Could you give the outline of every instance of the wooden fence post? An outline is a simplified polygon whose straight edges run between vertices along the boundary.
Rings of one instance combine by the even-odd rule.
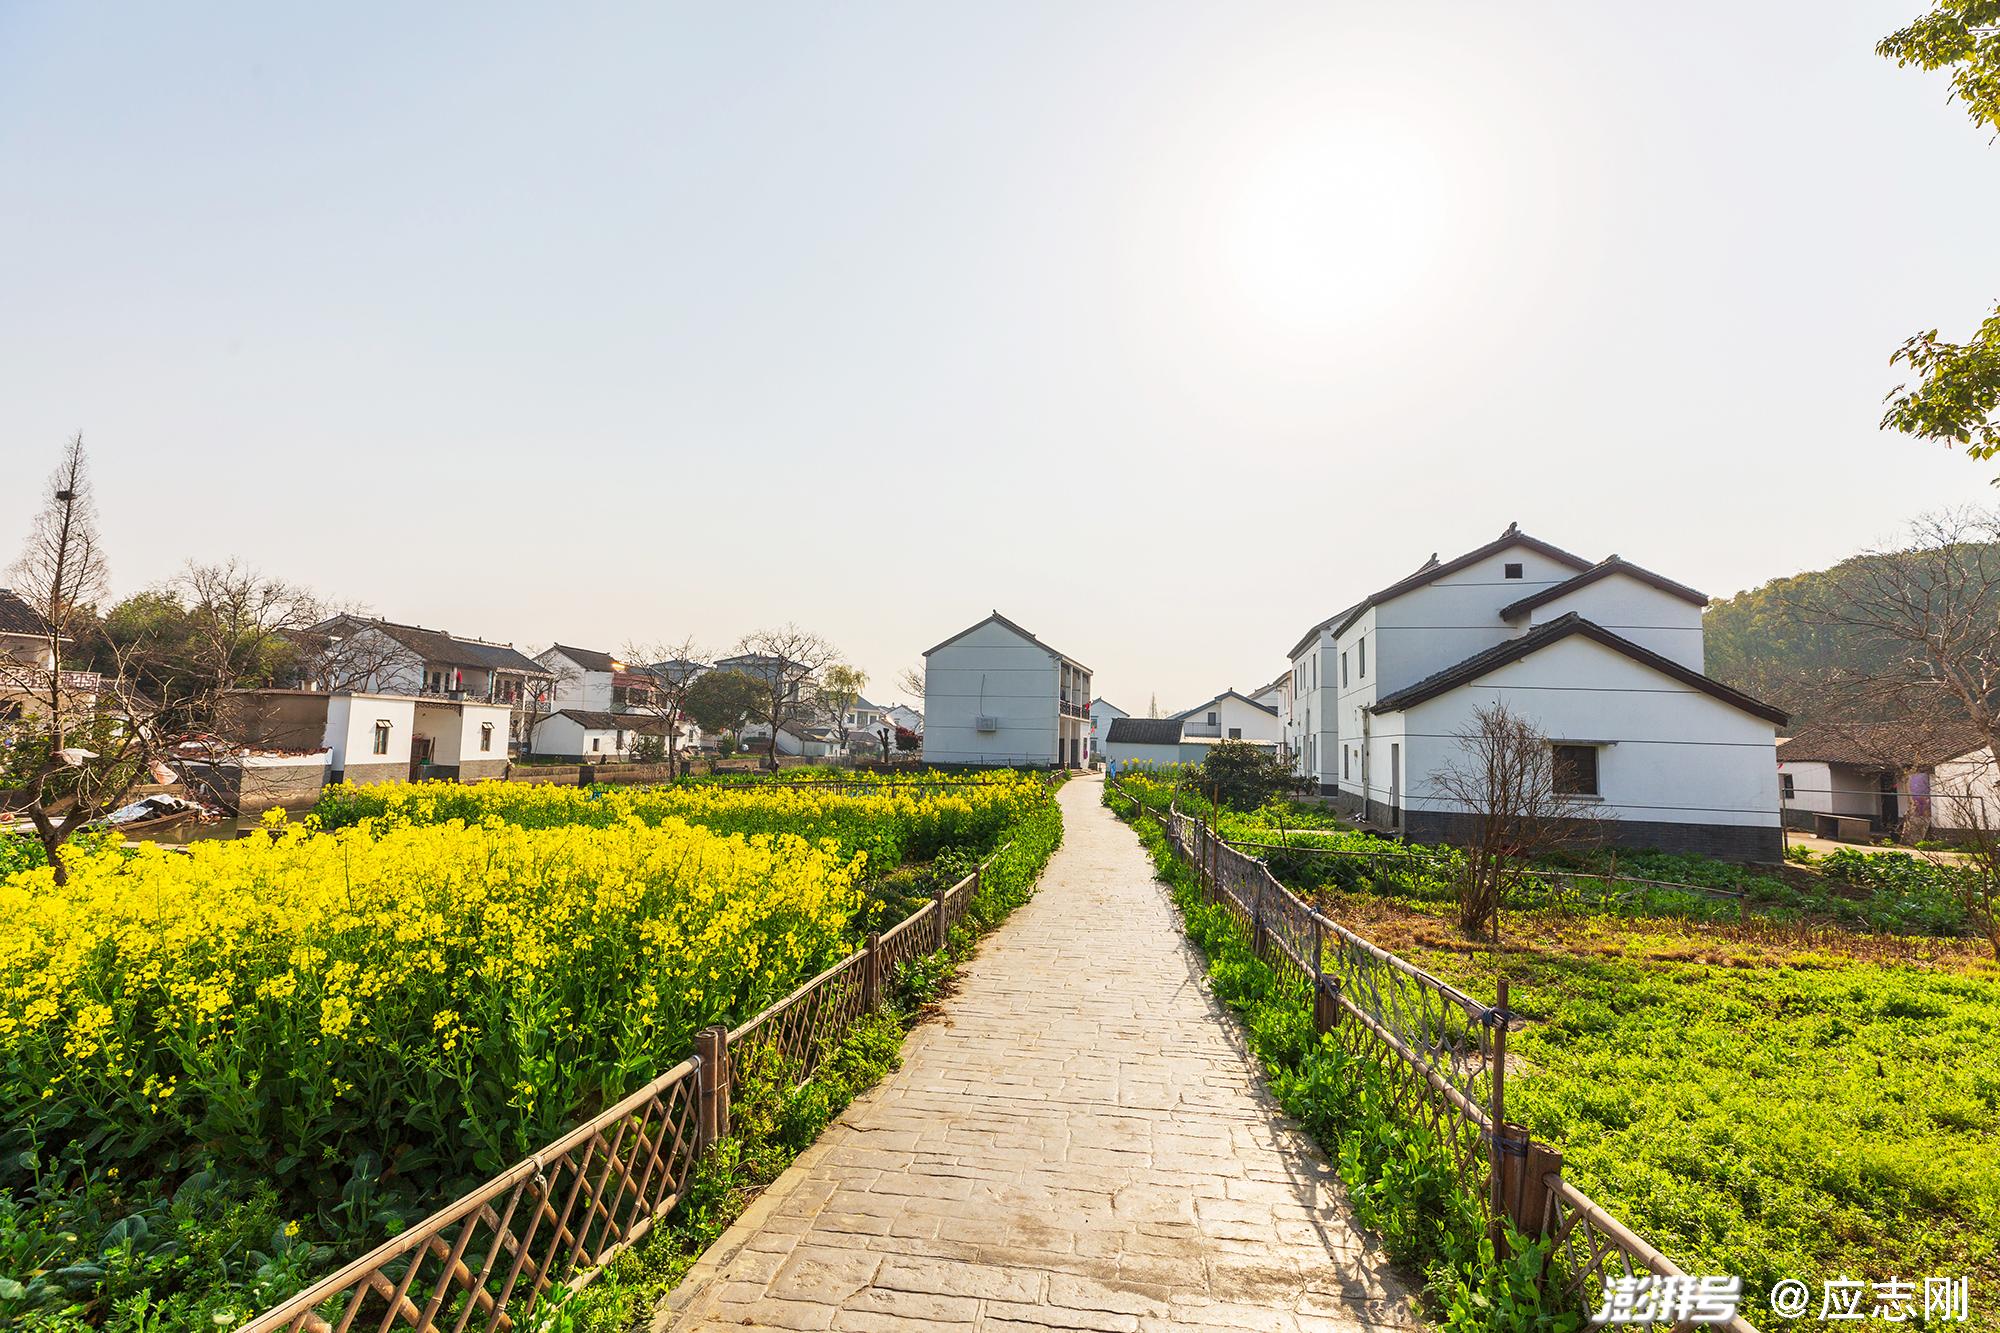
[[[1489,1164],[1490,1174],[1488,1235],[1494,1246],[1496,1257],[1505,1258],[1504,1226],[1507,1215],[1503,1190],[1506,1172],[1503,1164],[1507,1155],[1503,1141],[1505,1130],[1505,1075],[1508,980],[1503,976],[1498,980],[1496,1004],[1487,1014],[1492,1026],[1489,1117]]]
[[[699,1058],[697,1073],[696,1107],[699,1144],[705,1149],[729,1133],[729,1101],[730,1083],[727,1027],[714,1025],[697,1032],[694,1051]]]
[[[934,897],[937,920],[937,949],[940,953],[948,947],[949,939],[949,928],[947,918],[947,899],[950,889],[942,887],[935,891]]]
[[[865,957],[862,967],[862,1008],[864,1013],[872,1012],[877,1008],[880,996],[880,933],[868,933],[865,942]]]
[[[1519,1187],[1511,1207],[1512,1219],[1517,1230],[1530,1238],[1546,1235],[1548,1217],[1549,1177],[1562,1175],[1563,1153],[1549,1145],[1529,1139],[1524,1128],[1510,1125],[1511,1130],[1518,1130],[1523,1151],[1519,1158]]]
[[[1267,934],[1264,911],[1266,877],[1259,877],[1256,890],[1252,912],[1252,938],[1253,954],[1261,959],[1267,953]]]

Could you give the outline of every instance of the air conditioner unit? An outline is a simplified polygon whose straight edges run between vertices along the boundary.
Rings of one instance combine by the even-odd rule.
[[[982,733],[997,732],[1000,728],[1000,718],[993,716],[980,715],[975,717],[975,731]]]

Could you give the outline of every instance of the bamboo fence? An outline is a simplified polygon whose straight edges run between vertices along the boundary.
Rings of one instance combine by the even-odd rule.
[[[679,1202],[700,1154],[728,1133],[730,1097],[759,1069],[778,1068],[796,1080],[806,1079],[854,1025],[885,1002],[903,965],[944,949],[953,928],[965,920],[984,873],[1005,846],[908,917],[733,1030],[713,1026],[696,1035],[694,1053],[591,1120],[288,1300],[251,1318],[238,1333],[348,1333],[352,1330],[505,1331],[521,1327],[552,1288],[583,1289],[613,1258],[640,1239]]]
[[[1479,1201],[1495,1240],[1509,1221],[1522,1235],[1548,1240],[1551,1254],[1542,1281],[1559,1300],[1589,1310],[1610,1279],[1682,1275],[1684,1270],[1564,1177],[1561,1152],[1505,1118],[1506,1037],[1516,1018],[1507,1008],[1504,978],[1494,1005],[1487,1005],[1321,914],[1277,879],[1265,863],[1217,836],[1204,822],[1172,806],[1153,809],[1115,782],[1112,790],[1160,824],[1180,860],[1195,872],[1207,897],[1234,915],[1260,957],[1285,975],[1308,984],[1316,1028],[1384,1069],[1398,1114],[1428,1127],[1451,1154],[1460,1179]],[[1757,1333],[1741,1315],[1715,1327],[1734,1333]]]

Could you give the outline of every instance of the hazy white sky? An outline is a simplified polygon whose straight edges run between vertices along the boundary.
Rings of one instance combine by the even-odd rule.
[[[1348,3],[489,6],[44,5],[0,3],[0,543],[11,555],[64,438],[85,432],[120,592],[159,580],[185,559],[237,557],[393,617],[540,648],[699,636],[715,645],[785,619],[823,631],[884,686],[925,648],[997,608],[1095,669],[1099,690],[1134,712],[1269,680],[1310,623],[1421,562],[1487,540],[1511,521],[1584,555],[1619,553],[1717,595],[1843,557],[1929,507],[1989,499],[1988,466],[1875,430],[1894,346],[1919,327],[1965,334],[1999,291],[2000,152],[1947,101],[1942,77],[1898,70],[1870,52],[1921,0],[1373,5]]]

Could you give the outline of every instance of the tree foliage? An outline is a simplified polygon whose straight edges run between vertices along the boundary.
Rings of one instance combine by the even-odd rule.
[[[1889,396],[1882,427],[1951,445],[1964,444],[1970,457],[1984,459],[2000,454],[2000,308],[1996,308],[1965,344],[1942,339],[1937,328],[1910,337],[1892,357],[1892,363],[1905,365],[1917,376],[1915,384],[1899,385]],[[1907,67],[1949,71],[1950,99],[1959,102],[1976,125],[2000,132],[2000,0],[1939,0],[1931,11],[1877,43],[1877,53]]]
[[[691,685],[683,702],[684,711],[704,732],[715,733],[734,732],[754,711],[764,695],[763,683],[742,672],[731,670],[714,670],[700,675]]]
[[[1297,793],[1302,787],[1302,779],[1270,749],[1239,741],[1224,740],[1213,746],[1197,770],[1198,789],[1222,805],[1237,810],[1254,810],[1275,798]]]

